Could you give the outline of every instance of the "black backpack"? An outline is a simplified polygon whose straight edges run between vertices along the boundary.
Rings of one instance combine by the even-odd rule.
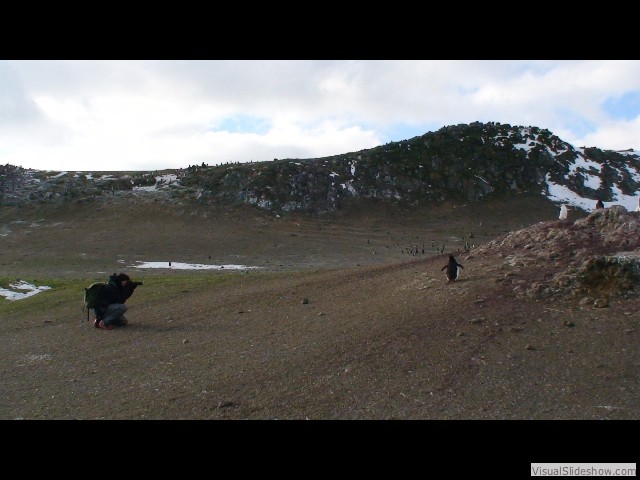
[[[94,313],[97,316],[95,309],[99,306],[102,299],[102,295],[103,291],[107,284],[103,282],[98,282],[91,284],[89,287],[85,287],[83,311],[86,309],[87,311],[87,322],[89,319],[91,309],[94,309]]]

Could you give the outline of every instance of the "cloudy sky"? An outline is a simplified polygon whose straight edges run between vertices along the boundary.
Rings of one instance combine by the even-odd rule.
[[[490,121],[545,128],[576,147],[589,146],[615,150],[640,149],[640,60],[552,60],[548,61],[478,60],[336,60],[205,60],[201,61],[73,60],[0,60],[0,163],[45,170],[100,171],[127,170],[150,170],[186,167],[190,165],[273,160],[277,158],[313,158],[357,151],[423,134],[453,124]]]

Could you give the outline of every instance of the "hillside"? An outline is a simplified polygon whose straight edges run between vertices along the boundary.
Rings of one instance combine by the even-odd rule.
[[[279,215],[294,212],[320,214],[345,209],[362,200],[376,200],[394,205],[421,206],[451,202],[466,203],[489,199],[507,198],[514,195],[539,195],[589,212],[599,197],[606,205],[619,204],[631,210],[636,207],[640,190],[640,154],[636,151],[604,151],[595,147],[574,147],[547,130],[539,127],[477,122],[467,125],[447,126],[435,132],[370,149],[317,159],[277,159],[267,162],[214,165],[190,165],[180,169],[157,172],[39,172],[6,165],[0,172],[0,204],[17,206],[32,203],[62,203],[91,202],[98,197],[116,194],[138,196],[162,192],[162,199],[176,204],[208,206],[215,205],[252,205]]]
[[[21,223],[4,222],[2,262],[6,282],[20,278],[54,287],[28,299],[0,304],[1,377],[5,392],[0,401],[0,415],[8,419],[639,419],[638,376],[640,369],[637,264],[631,259],[616,271],[600,267],[601,277],[579,275],[589,259],[638,249],[639,213],[610,208],[566,221],[556,220],[556,205],[538,197],[481,203],[482,209],[454,204],[403,210],[371,208],[319,217],[279,218],[252,207],[187,212],[152,203],[136,206],[114,196],[97,210],[85,205],[74,211],[49,205],[19,210]],[[120,269],[145,282],[129,302],[129,325],[109,332],[95,329],[81,310],[82,286]],[[481,224],[490,231],[473,249],[456,255],[464,267],[459,281],[447,286],[441,269],[447,254],[420,251],[439,231],[444,239],[460,228],[460,233],[483,235]],[[224,253],[238,255],[233,262],[268,267],[253,271],[190,271],[132,268],[136,260],[217,262]],[[419,254],[407,253],[400,248],[381,255],[371,253],[404,236],[407,245],[420,244]]]

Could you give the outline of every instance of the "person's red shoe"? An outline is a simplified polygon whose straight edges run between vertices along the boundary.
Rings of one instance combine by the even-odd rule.
[[[105,325],[103,321],[101,320],[97,325],[97,327],[103,329],[108,330],[112,330],[114,327],[111,325]]]

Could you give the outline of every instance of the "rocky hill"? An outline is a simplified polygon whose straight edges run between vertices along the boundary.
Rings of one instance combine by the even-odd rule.
[[[606,307],[611,297],[631,298],[640,295],[640,212],[629,212],[622,206],[615,205],[609,208],[596,210],[587,216],[574,222],[558,220],[540,222],[523,229],[505,234],[481,246],[473,252],[475,256],[484,257],[488,255],[502,257],[504,266],[509,268],[509,275],[499,280],[511,285],[515,298],[529,298],[537,300],[574,299],[591,306]]]
[[[386,144],[375,148],[317,159],[276,159],[268,162],[189,166],[182,169],[151,172],[49,172],[27,170],[9,165],[0,170],[0,202],[5,205],[18,205],[27,202],[83,201],[111,194],[153,194],[171,202],[196,202],[202,205],[240,203],[255,205],[276,213],[295,211],[321,214],[346,207],[355,199],[374,199],[411,205],[442,202],[447,200],[474,201],[490,198],[502,198],[519,193],[538,194],[589,211],[598,197],[605,202],[629,204],[640,190],[640,156],[637,151],[612,151],[589,147],[575,147],[563,141],[548,130],[536,127],[512,126],[508,124],[476,122],[442,128],[411,139]]]

